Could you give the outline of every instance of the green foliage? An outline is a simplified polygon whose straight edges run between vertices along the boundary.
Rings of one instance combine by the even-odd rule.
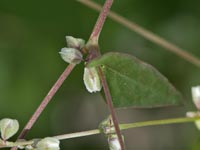
[[[22,124],[25,124],[37,106],[56,79],[67,65],[58,56],[57,52],[66,44],[63,39],[66,34],[88,38],[98,14],[98,13],[74,1],[44,1],[12,1],[12,3],[4,0],[0,2],[0,16],[1,20],[0,29],[0,90],[0,118],[7,116],[19,119]],[[163,2],[158,0],[150,1],[143,0],[139,1],[128,0],[126,1],[115,1],[112,10],[141,25],[160,35],[181,47],[186,48],[197,57],[200,57],[199,46],[200,30],[198,30],[200,23],[200,1],[177,1],[171,0]],[[29,137],[35,137],[47,135],[52,135],[62,131],[75,131],[84,127],[93,128],[99,118],[107,114],[103,104],[98,102],[94,97],[83,91],[82,75],[83,71],[82,67],[77,67],[72,74],[59,91],[54,100],[40,118],[40,120],[34,128],[34,132],[30,132]],[[139,58],[151,63],[166,75],[169,80],[175,82],[177,86],[188,100],[188,107],[193,110],[189,87],[199,84],[199,78],[200,70],[178,57],[153,44],[108,18],[107,22],[100,39],[102,50],[115,49],[119,49],[124,52],[132,53]],[[181,126],[169,126],[161,130],[158,128],[145,128],[144,132],[151,133],[144,136],[146,140],[139,142],[136,140],[130,143],[126,142],[127,149],[132,149],[132,145],[146,150],[147,146],[149,150],[170,148],[168,149],[186,148],[193,143],[194,138],[199,134],[191,124],[187,130]],[[160,118],[165,116],[172,117],[176,115],[183,114],[183,109],[179,109],[167,108],[169,109],[143,110],[141,114],[134,110],[134,116],[132,110],[124,117],[122,113],[123,118],[133,118],[134,121],[139,120],[151,119]],[[76,144],[72,141],[63,141],[62,148],[67,149],[72,146],[75,149],[105,149],[104,141],[97,136],[83,142],[82,140],[76,140]],[[143,139],[144,134],[137,134],[137,138]],[[136,134],[130,134],[129,138],[134,139]],[[103,4],[103,0],[96,0],[94,1]],[[185,136],[180,136],[179,132],[182,135],[187,135],[187,141]],[[72,113],[75,117],[70,117]],[[78,119],[80,123],[76,124]],[[87,118],[91,119],[88,122]],[[63,122],[61,124],[56,122]],[[46,119],[48,115],[49,119]],[[131,50],[136,49],[136,51]]]
[[[181,96],[179,92],[172,86],[166,78],[153,67],[150,65],[145,63],[138,59],[133,56],[127,54],[112,52],[105,54],[101,57],[92,61],[87,67],[94,67],[101,66],[102,69],[106,77],[110,90],[113,99],[113,103],[115,107],[158,107],[163,106],[176,105],[181,103]]]

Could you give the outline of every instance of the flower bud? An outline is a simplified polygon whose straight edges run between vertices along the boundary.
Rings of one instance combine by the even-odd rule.
[[[79,64],[82,60],[82,54],[79,50],[72,48],[68,48],[64,47],[66,48],[62,48],[60,52],[59,52],[61,56],[64,61],[69,63],[72,64]]]
[[[198,110],[200,110],[200,86],[194,86],[196,87],[192,87],[192,95],[193,101]]]
[[[90,67],[92,68],[85,67],[84,70],[84,75],[83,77],[84,83],[86,87],[86,88],[90,93],[100,91],[102,87],[99,75],[98,76],[98,72],[96,68],[94,67]]]
[[[187,111],[186,116],[190,118],[200,117],[200,112],[198,111],[196,112],[188,112]],[[199,119],[195,121],[195,124],[199,131],[200,129],[200,119]]]
[[[69,48],[73,48],[80,49],[84,47],[85,45],[85,41],[84,40],[79,38],[75,38],[71,36],[66,36],[66,41]]]
[[[55,138],[48,137],[46,138],[45,138],[39,141],[36,146],[36,150],[58,150],[61,148],[59,147],[60,141],[59,140]]]
[[[200,120],[196,120],[198,121],[195,121],[195,124],[199,131],[200,129]]]
[[[108,142],[110,150],[121,150],[121,146],[117,136],[116,134],[113,134],[108,137]],[[124,138],[123,139],[124,141]]]
[[[109,115],[107,118],[100,123],[99,128],[101,131],[102,132],[107,136],[111,134],[115,133],[115,129],[113,121],[111,116]]]
[[[198,116],[197,112],[186,112],[186,117],[193,118]]]
[[[19,125],[18,121],[13,119],[6,118],[1,120],[0,121],[0,128],[1,136],[3,140],[6,140],[13,136],[18,130],[19,129]]]

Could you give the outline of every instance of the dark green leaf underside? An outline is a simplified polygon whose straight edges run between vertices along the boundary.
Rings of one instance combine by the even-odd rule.
[[[114,106],[118,108],[125,107],[157,107],[181,104],[181,96],[179,92],[171,85],[167,79],[152,66],[141,61],[135,57],[127,54],[112,52],[103,55],[99,58],[94,60],[87,65],[90,67],[95,67],[100,66],[102,69],[106,77],[110,90],[113,101]]]

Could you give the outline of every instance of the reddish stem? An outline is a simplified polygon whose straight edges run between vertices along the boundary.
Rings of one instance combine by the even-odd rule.
[[[90,37],[91,40],[98,41],[99,36],[102,30],[102,28],[108,15],[110,9],[113,3],[113,0],[106,0],[105,4],[104,5],[103,10],[101,12],[101,14],[100,14],[98,19],[96,23],[92,33]]]
[[[90,37],[89,43],[90,43],[91,41],[92,45],[89,44],[89,56],[88,58],[92,58],[88,60],[90,61],[96,57],[100,56],[100,52],[98,48],[98,42],[99,36],[102,30],[102,28],[108,15],[108,14],[113,3],[113,0],[106,0],[106,1],[104,5],[103,9],[101,12],[92,33]],[[103,72],[102,71],[100,67],[97,69],[99,69],[100,77],[102,81],[102,83],[104,90],[107,102],[107,104],[109,108],[112,118],[113,122],[116,132],[116,133],[118,137],[121,148],[121,150],[125,150],[125,146],[123,141],[121,133],[115,111],[113,106],[112,99],[108,85]]]
[[[65,80],[69,75],[76,65],[72,64],[71,64],[69,65],[68,65],[64,72],[61,75],[51,89],[41,103],[28,122],[20,134],[18,138],[19,139],[23,139],[32,127],[39,117],[43,111],[46,107],[47,105],[52,99],[55,94],[61,86]],[[17,149],[16,147],[11,150],[15,150]]]
[[[117,119],[116,115],[112,101],[112,99],[108,85],[104,74],[101,68],[100,67],[98,68],[100,77],[102,82],[103,87],[107,102],[107,104],[109,108],[112,118],[113,122],[116,132],[121,148],[121,150],[125,150],[125,146],[122,138],[121,132],[119,127],[119,123]]]

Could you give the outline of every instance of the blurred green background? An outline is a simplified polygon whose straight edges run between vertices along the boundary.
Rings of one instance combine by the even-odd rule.
[[[44,1],[34,1],[20,0],[16,1],[2,0],[0,2],[0,118],[8,117],[18,119],[22,129],[41,101],[63,71],[67,65],[60,57],[58,53],[62,47],[66,47],[65,36],[68,35],[88,39],[98,16],[98,13],[86,7],[74,0]],[[196,110],[191,100],[190,87],[200,84],[200,69],[177,56],[150,42],[126,28],[108,18],[101,34],[100,43],[102,53],[109,51],[118,51],[130,53],[147,62],[153,65],[171,81],[183,95],[185,100],[185,106],[168,108],[150,109],[137,109],[117,110],[120,122],[125,123],[140,121],[179,117],[185,116],[186,111]],[[166,1],[154,0],[149,1],[143,0],[116,0],[112,8],[116,12],[137,23],[183,48],[200,58],[200,53],[199,49],[200,45],[200,1],[194,0],[170,0]],[[89,94],[86,90],[83,83],[83,65],[78,65],[58,92],[53,99],[27,136],[27,139],[50,136],[61,134],[93,129],[97,128],[98,124],[110,114],[100,94]],[[136,149],[141,150],[191,150],[200,150],[200,137],[198,132],[193,123],[187,123],[185,124],[169,125],[139,128],[123,131],[125,138],[126,146],[128,150]],[[78,150],[104,150],[108,149],[106,138],[102,135],[97,135],[81,138],[65,140],[61,142],[61,149]],[[105,0],[94,0],[102,5]]]

